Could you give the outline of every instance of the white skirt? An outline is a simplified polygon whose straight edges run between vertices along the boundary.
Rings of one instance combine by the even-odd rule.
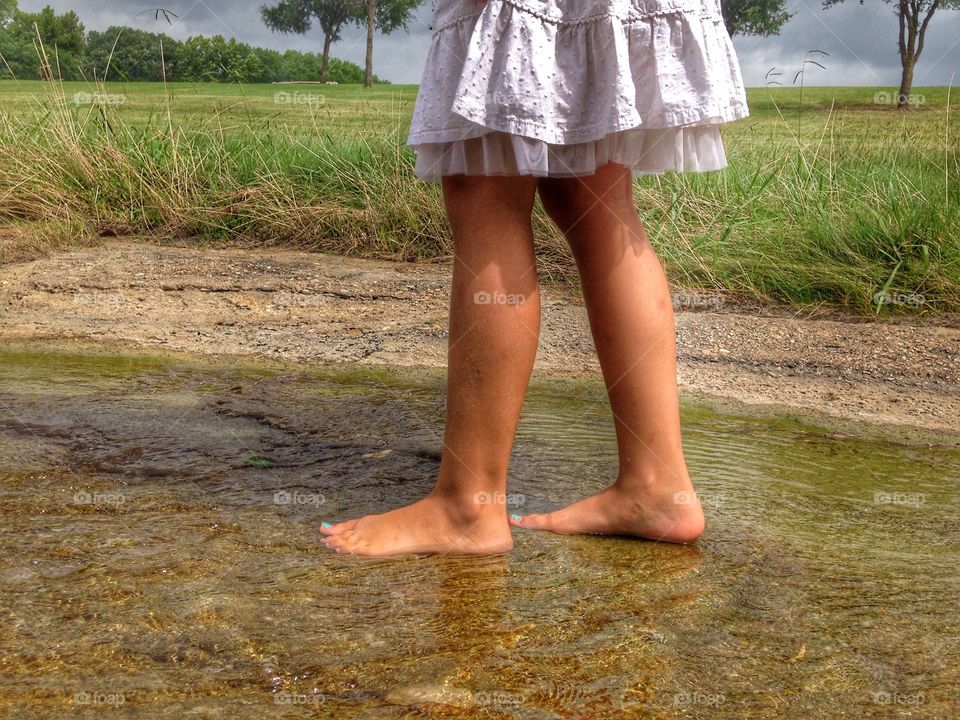
[[[592,174],[599,165],[613,161],[629,167],[634,175],[671,171],[690,172],[717,170],[727,165],[718,125],[748,116],[745,93],[736,54],[721,17],[719,0],[486,0],[436,0],[432,41],[416,101],[407,142],[417,153],[416,174],[432,183],[449,174],[565,176]]]

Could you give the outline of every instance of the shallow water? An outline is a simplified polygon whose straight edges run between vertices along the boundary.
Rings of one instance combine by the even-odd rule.
[[[0,712],[15,717],[261,718],[288,717],[630,718],[635,717],[956,717],[960,711],[958,450],[853,439],[793,420],[730,415],[685,402],[683,445],[708,514],[708,532],[694,548],[615,538],[572,538],[516,531],[514,552],[497,558],[360,559],[329,554],[317,541],[317,524],[412,501],[427,492],[437,468],[442,437],[443,378],[441,373],[342,368],[301,371],[263,365],[10,349],[0,352]],[[515,448],[509,499],[520,513],[542,511],[601,488],[616,472],[612,426],[600,383],[550,382],[531,386]]]

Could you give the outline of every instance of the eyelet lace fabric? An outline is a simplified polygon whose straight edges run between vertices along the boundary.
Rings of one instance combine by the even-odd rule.
[[[487,0],[436,0],[432,39],[406,143],[417,152],[416,172],[423,180],[436,181],[449,174],[568,176],[590,174],[610,160],[628,166],[635,175],[670,171],[693,172],[721,169],[727,165],[719,125],[749,115],[737,56],[720,14],[719,0]]]

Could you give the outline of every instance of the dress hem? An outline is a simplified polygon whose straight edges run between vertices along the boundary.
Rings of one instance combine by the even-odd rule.
[[[727,168],[726,156],[718,124],[660,129],[634,128],[609,134],[597,140],[574,144],[554,144],[499,131],[487,131],[477,136],[446,142],[412,144],[416,154],[415,174],[425,182],[439,182],[444,175],[566,177],[591,175],[601,166],[609,162],[616,162],[629,168],[633,176],[671,172],[703,172]]]
[[[543,123],[513,115],[490,118],[475,108],[461,108],[470,111],[469,115],[459,110],[453,112],[466,120],[468,124],[446,127],[435,130],[411,130],[406,141],[407,145],[455,141],[477,136],[492,130],[506,132],[533,138],[555,144],[570,144],[598,140],[611,133],[629,130],[641,127],[647,129],[667,129],[708,125],[732,122],[749,116],[749,109],[745,103],[733,103],[727,106],[700,107],[692,110],[665,113],[666,122],[642,122],[634,115],[617,117],[613,123],[608,121],[570,131],[557,127],[558,123]]]

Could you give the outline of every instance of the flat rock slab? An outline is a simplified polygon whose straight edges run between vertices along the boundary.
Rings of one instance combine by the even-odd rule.
[[[159,245],[146,241],[120,240],[89,249],[57,252],[46,258],[0,266],[0,340],[88,341],[121,347],[227,356],[251,355],[290,362],[441,366],[445,365],[450,266],[390,262],[276,249],[210,249]],[[876,425],[900,425],[952,434],[960,431],[960,329],[930,324],[863,319],[807,319],[770,311],[747,312],[712,302],[693,304],[702,309],[677,311],[678,381],[683,391],[741,403],[781,407]],[[578,293],[559,285],[542,287],[543,323],[535,371],[541,375],[564,377],[600,377],[587,317]]]

